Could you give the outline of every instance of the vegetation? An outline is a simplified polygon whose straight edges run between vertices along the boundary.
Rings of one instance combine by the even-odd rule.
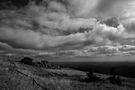
[[[88,72],[87,72],[76,70],[69,68],[47,68],[41,65],[42,66],[40,66],[33,64],[18,62],[13,61],[9,60],[4,60],[4,62],[1,58],[0,63],[0,90],[134,90],[135,88],[135,80],[130,81],[130,79],[121,78],[121,84],[122,85],[118,84],[119,77],[115,78],[108,75],[105,75],[92,72],[94,71]],[[53,66],[54,65],[46,61],[38,62],[33,62],[33,60],[32,59],[32,63],[38,63],[42,64],[43,63],[47,65],[50,64]],[[21,60],[27,59],[31,60],[31,58],[26,58],[26,57]],[[110,79],[107,78],[111,77],[110,78]],[[113,82],[114,79],[114,84]],[[57,64],[56,66],[58,66]],[[116,78],[116,82],[115,80]]]

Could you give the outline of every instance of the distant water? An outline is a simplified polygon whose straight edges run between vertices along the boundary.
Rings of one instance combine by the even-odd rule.
[[[113,72],[118,75],[129,77],[135,78],[135,62],[125,62],[127,61],[119,62],[64,62],[60,61],[58,62],[53,62],[53,63],[65,66],[70,67],[81,70],[87,71],[91,71],[91,70],[98,73],[111,74],[112,72],[112,68],[113,70]]]

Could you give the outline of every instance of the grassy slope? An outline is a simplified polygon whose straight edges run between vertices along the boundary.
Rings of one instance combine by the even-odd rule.
[[[48,69],[35,67],[23,64],[18,63],[14,63],[10,61],[6,61],[0,60],[0,90],[135,90],[135,88],[133,87],[135,84],[135,80],[126,78],[123,77],[122,79],[124,83],[126,83],[127,84],[121,86],[110,84],[110,83],[106,81],[101,81],[91,82],[79,81],[87,78],[86,73],[86,72],[65,68],[61,69]],[[95,73],[95,75],[99,76],[101,78],[105,78],[109,76]]]

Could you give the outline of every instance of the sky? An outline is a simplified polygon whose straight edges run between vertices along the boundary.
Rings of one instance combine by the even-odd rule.
[[[108,53],[111,55],[121,55],[134,54],[135,46],[135,17],[134,19],[135,13],[134,14],[135,6],[135,0],[46,0],[40,5],[35,5],[34,2],[29,3],[25,8],[18,10],[1,10],[0,13],[1,14],[0,19],[0,53],[7,52],[11,52],[16,53],[21,52],[26,53],[52,52],[67,51],[71,52],[71,51],[75,50],[74,53],[78,55],[87,55],[91,56],[96,55],[108,55]],[[111,27],[107,21],[115,18],[115,21],[111,22]],[[113,25],[119,23],[118,27]]]

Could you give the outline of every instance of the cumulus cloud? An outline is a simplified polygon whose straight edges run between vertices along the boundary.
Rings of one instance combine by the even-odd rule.
[[[123,24],[128,33],[130,33],[131,37],[134,37],[135,29],[135,18],[133,17],[131,18],[129,18],[122,21]]]
[[[123,11],[120,17],[119,17],[121,21],[121,22],[124,26],[127,32],[131,34],[131,37],[134,37],[134,32],[135,26],[134,28],[135,24],[135,17],[134,19],[135,15],[134,11],[135,9],[135,1],[133,0],[128,0],[128,3],[124,4],[126,5],[124,6],[122,11]]]
[[[41,33],[42,32],[30,30],[26,30],[23,28],[19,28],[19,31],[18,28],[3,27],[1,27],[0,32],[1,30],[0,36],[0,40],[16,48],[37,49],[44,49],[50,47],[57,47],[62,46],[68,44],[66,45],[78,44],[88,42],[96,43],[99,42],[103,42],[105,40],[113,41],[118,40],[119,37],[120,39],[122,32],[123,34],[122,28],[115,28],[107,26],[103,24],[99,24],[97,23],[93,29],[94,30],[82,33],[77,33],[64,36],[53,36]]]
[[[0,50],[12,50],[13,48],[7,44],[5,43],[0,42]]]
[[[57,1],[53,1],[49,3],[48,9],[56,12],[67,12],[67,10],[65,6],[61,3],[58,3]]]
[[[51,48],[63,48],[67,47],[68,49],[71,48],[75,48],[82,47],[88,45],[97,44],[102,42],[105,44],[111,43],[118,42],[122,39],[123,39],[129,36],[129,35],[126,31],[125,27],[121,24],[120,25],[116,27],[108,26],[107,24],[103,23],[102,24],[95,18],[91,17],[90,13],[91,13],[96,9],[100,8],[99,10],[103,12],[108,11],[106,11],[108,7],[110,8],[113,6],[110,6],[115,4],[112,4],[117,2],[113,1],[101,0],[103,1],[95,0],[84,0],[86,1],[78,0],[71,0],[67,1],[67,5],[63,4],[63,2],[52,0],[54,1],[46,1],[47,5],[35,5],[34,3],[30,4],[26,7],[25,7],[24,11],[17,11],[5,12],[1,11],[0,13],[4,15],[1,16],[0,25],[0,42],[6,43],[14,48],[31,49],[46,49],[44,50]],[[90,16],[86,18],[85,15],[90,15]]]
[[[83,51],[84,52],[86,56],[87,55],[94,56],[92,55],[99,56],[106,56],[110,55],[108,56],[119,55],[135,55],[135,46],[133,45],[124,45],[116,44],[113,44],[109,45],[105,45],[97,46],[93,46],[85,47],[83,50]],[[83,54],[82,52],[82,56]]]
[[[69,4],[70,4],[68,8],[69,8],[70,12],[76,16],[80,16],[84,17],[93,13],[93,9],[95,8],[98,3],[98,0],[83,0],[85,1],[79,0],[69,0]]]
[[[112,16],[117,16],[122,15],[122,12],[128,7],[126,6],[131,6],[126,4],[128,4],[128,3],[132,1],[133,0],[121,0],[123,1],[119,0],[82,0],[84,1],[80,0],[68,0],[69,2],[69,8],[70,12],[76,16],[87,17],[106,17],[111,15]]]

